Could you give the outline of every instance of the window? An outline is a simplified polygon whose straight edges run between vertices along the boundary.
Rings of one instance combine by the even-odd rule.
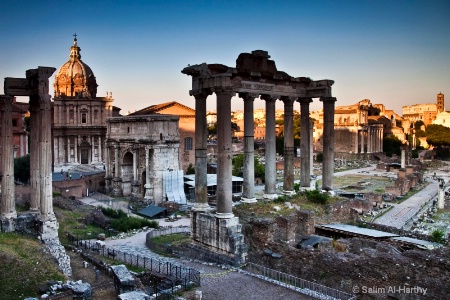
[[[86,124],[87,122],[87,114],[86,113],[82,113],[81,116],[81,122],[82,124]]]
[[[192,146],[193,141],[193,138],[191,137],[186,137],[185,140],[184,150],[186,151],[193,150],[193,144]]]
[[[15,119],[12,119],[12,125],[13,127],[17,127],[18,122],[17,121],[19,120]]]

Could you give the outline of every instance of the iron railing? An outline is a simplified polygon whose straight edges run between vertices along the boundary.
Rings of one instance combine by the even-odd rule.
[[[354,295],[315,283],[275,270],[256,264],[249,262],[243,266],[240,270],[244,273],[273,283],[319,299],[328,299],[356,300],[356,295]]]

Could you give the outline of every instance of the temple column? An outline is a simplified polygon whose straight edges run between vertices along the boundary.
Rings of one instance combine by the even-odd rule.
[[[0,110],[2,122],[1,131],[1,173],[2,178],[1,179],[1,217],[7,219],[13,219],[17,217],[17,213],[15,207],[15,197],[14,174],[13,140],[12,111],[13,96],[0,96]],[[8,231],[13,231],[15,226],[11,222]]]
[[[106,144],[105,151],[106,149],[105,169],[106,173],[105,180],[105,193],[110,193],[111,189],[111,181],[112,177],[111,172],[111,162],[110,147],[107,145]]]
[[[358,128],[355,124],[355,141],[354,145],[355,149],[354,153],[357,154],[359,151],[359,140],[358,142],[359,134]]]
[[[112,178],[113,184],[113,194],[116,196],[122,196],[122,192],[121,183],[122,181],[120,169],[120,145],[117,141],[114,146],[115,152],[115,172],[113,180]]]
[[[102,146],[102,137],[100,134],[98,137],[98,160],[99,162],[103,162],[104,161],[102,151],[103,151]]]
[[[311,98],[299,98],[298,100],[300,103],[301,112],[300,137],[300,156],[301,160],[300,175],[300,183],[302,188],[310,188],[310,174],[311,167],[310,152],[311,134],[310,127],[310,114],[309,107],[312,100]],[[325,133],[323,138],[325,140]]]
[[[235,92],[223,88],[222,90],[216,91],[217,101],[217,138],[218,142],[217,147],[218,151],[217,158],[217,207],[216,218],[231,218],[234,216],[232,212],[232,146],[231,123],[231,99]]]
[[[367,153],[371,153],[373,152],[372,148],[373,132],[372,127],[370,126],[368,126],[367,135]]]
[[[195,99],[195,201],[192,210],[200,212],[208,211],[211,207],[208,205],[207,182],[207,139],[208,135],[207,126],[207,117],[206,119],[207,108],[206,99],[212,93],[203,92],[194,95]]]
[[[78,163],[78,135],[75,135],[74,137],[75,141],[74,146],[74,163]]]
[[[277,97],[269,95],[261,95],[261,99],[265,100],[266,114],[266,122],[265,145],[265,189],[264,198],[272,200],[277,198],[276,185],[276,144],[275,121],[275,104]]]
[[[314,150],[313,135],[314,137],[314,121],[310,119],[309,122],[309,130],[310,134],[309,138],[310,148],[310,174],[313,175],[314,173],[314,166],[313,162]]]
[[[134,196],[138,196],[139,192],[140,185],[140,181],[138,179],[138,162],[139,150],[139,146],[138,144],[134,144],[133,147],[133,172],[132,189],[132,193]]]
[[[95,136],[90,136],[91,148],[91,162],[89,163],[92,163],[96,161],[95,158]]]
[[[40,155],[37,146],[39,142],[39,128],[41,123],[40,118],[41,117],[39,107],[39,103],[38,99],[30,98],[29,104],[30,108],[30,145],[34,145],[30,149],[30,213],[36,215],[40,215],[40,186],[39,165]]]
[[[66,147],[67,151],[66,153],[67,161],[65,162],[69,163],[71,162],[71,158],[70,145],[70,136],[68,136],[67,139],[67,143]]]
[[[152,198],[150,180],[150,163],[149,150],[150,150],[148,145],[146,145],[145,148],[145,158],[146,162],[145,165],[146,175],[144,189],[145,187],[145,194],[144,199],[149,203],[151,202]]]
[[[295,194],[294,187],[294,141],[293,118],[293,105],[296,98],[286,97],[280,97],[284,104],[284,175],[283,190],[283,194],[290,195]],[[308,163],[309,161],[309,156],[308,154]],[[309,151],[305,151],[308,153],[309,154]],[[309,165],[308,168],[309,171]]]
[[[41,220],[46,221],[52,221],[56,220],[53,210],[52,191],[52,172],[51,167],[52,163],[51,134],[51,106],[50,95],[40,95],[39,101],[40,103],[40,118],[41,124],[39,130],[39,150],[40,160],[39,164],[40,178],[40,204]]]
[[[256,203],[257,201],[255,197],[255,181],[254,158],[254,107],[253,105],[254,99],[259,96],[256,94],[242,93],[238,95],[243,98],[244,104],[244,154],[243,177],[243,187],[242,202],[247,203]]]
[[[333,189],[334,162],[334,116],[336,97],[321,97],[319,100],[323,102],[324,118],[323,145],[323,166],[322,189],[328,191]]]

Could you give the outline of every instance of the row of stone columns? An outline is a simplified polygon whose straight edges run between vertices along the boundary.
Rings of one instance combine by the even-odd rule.
[[[13,95],[30,96],[31,125],[30,140],[33,146],[30,150],[30,173],[31,189],[30,212],[39,216],[43,225],[41,229],[43,234],[47,234],[52,236],[57,235],[57,225],[55,216],[53,211],[51,174],[52,158],[51,115],[50,96],[48,92],[48,79],[56,69],[45,67],[26,71],[26,79],[5,79],[5,90],[6,96],[0,96],[0,107],[2,123],[1,138],[1,166],[2,180],[1,217],[5,219],[13,219],[17,217],[15,206],[14,179],[13,144],[12,119],[12,107]],[[45,232],[47,228],[52,228],[52,230]],[[12,226],[6,230],[14,230]]]
[[[275,101],[279,98],[284,102],[285,115],[284,113],[285,130],[284,143],[285,148],[284,159],[284,173],[283,194],[294,194],[294,148],[293,125],[293,106],[295,98],[285,97],[278,97],[271,95],[261,95],[261,99],[265,100],[266,110],[266,136],[265,159],[265,187],[264,198],[273,199],[277,198],[276,183],[276,166]],[[218,142],[217,165],[217,217],[229,218],[233,216],[231,208],[232,190],[231,111],[231,99],[235,92],[224,89],[215,90],[217,98],[217,138]],[[207,194],[207,141],[206,100],[210,92],[195,94],[196,104],[196,115],[195,148],[196,162],[195,185],[195,204],[193,210],[198,211],[208,211]],[[250,93],[240,93],[239,95],[244,101],[244,164],[243,175],[244,179],[242,201],[249,203],[256,202],[254,184],[254,152],[253,101],[258,95]],[[320,99],[324,105],[324,146],[323,179],[322,189],[331,190],[334,168],[334,104],[336,100],[334,97],[324,97]],[[297,98],[301,105],[301,181],[302,187],[310,187],[311,161],[311,123],[309,117],[309,106],[312,101],[312,98]]]
[[[365,129],[357,129],[355,135],[355,153],[377,153],[383,151],[383,147],[382,143],[383,139],[383,130],[382,125],[373,124],[369,126]]]

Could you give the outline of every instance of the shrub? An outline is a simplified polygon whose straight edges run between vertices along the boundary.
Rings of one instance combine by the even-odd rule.
[[[322,204],[326,204],[329,198],[329,195],[325,193],[322,193],[318,190],[313,190],[309,191],[305,191],[306,197],[308,200],[314,203]]]
[[[445,236],[445,230],[443,229],[436,229],[432,231],[430,236],[432,241],[435,242],[439,243],[444,244],[446,243]]]

